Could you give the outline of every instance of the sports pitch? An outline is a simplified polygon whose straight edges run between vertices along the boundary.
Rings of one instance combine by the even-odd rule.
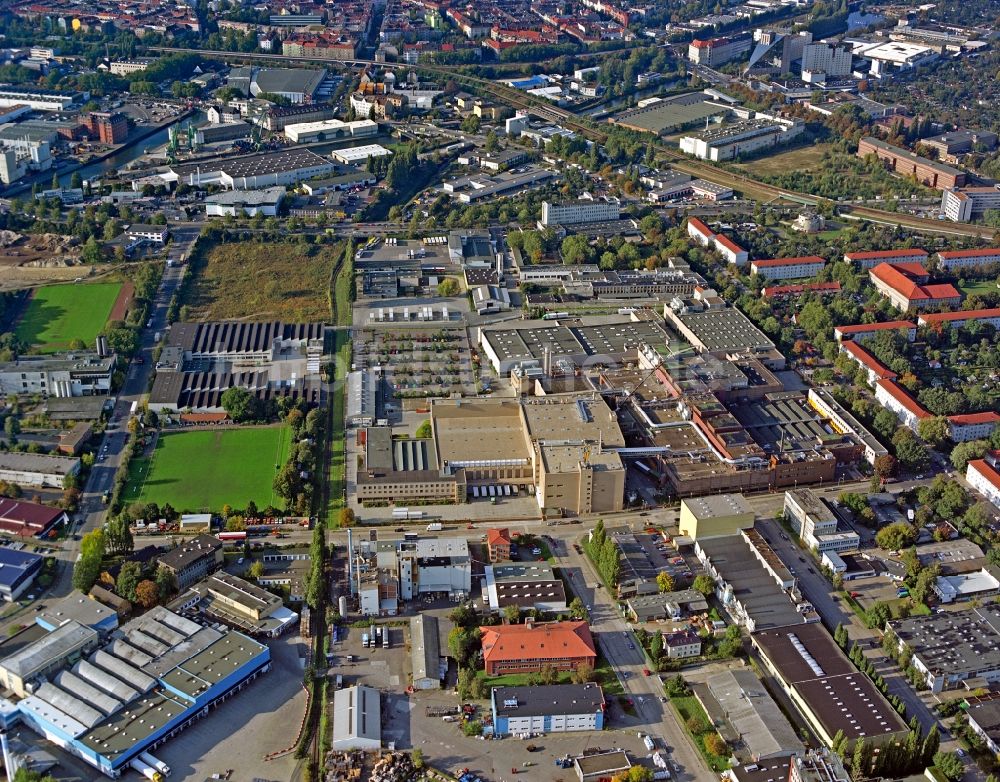
[[[181,432],[164,434],[159,437],[152,457],[133,460],[129,466],[129,481],[123,496],[125,502],[154,502],[160,505],[168,502],[178,511],[218,511],[227,503],[236,508],[243,508],[252,499],[260,509],[281,502],[271,489],[276,470],[288,459],[291,431],[287,426],[274,426]]]
[[[121,283],[91,283],[80,285],[64,285],[44,286],[36,289],[16,328],[17,337],[46,354],[67,349],[73,340],[79,339],[92,349],[96,337],[106,324],[122,288]]]

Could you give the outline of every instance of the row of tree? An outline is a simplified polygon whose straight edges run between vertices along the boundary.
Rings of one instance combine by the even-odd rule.
[[[609,588],[613,589],[617,586],[620,575],[620,551],[615,541],[607,535],[603,521],[599,519],[590,537],[583,542],[583,547],[587,554]]]

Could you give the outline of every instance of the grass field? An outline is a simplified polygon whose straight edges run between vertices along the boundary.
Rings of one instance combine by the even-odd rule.
[[[720,772],[728,767],[727,759],[712,753],[705,747],[705,738],[715,732],[711,722],[701,705],[694,696],[671,697],[671,702],[680,717],[683,724],[712,771]],[[700,722],[705,729],[693,734],[687,722],[693,718]]]
[[[187,303],[192,320],[249,319],[261,320],[278,319],[288,322],[328,322],[330,317],[329,295],[331,270],[343,244],[308,245],[290,242],[239,242],[216,245],[208,251],[206,261],[195,275]]]
[[[991,293],[996,293],[1000,291],[995,280],[984,280],[982,281],[968,281],[964,284],[958,286],[964,296]]]
[[[789,171],[804,168],[812,168],[818,165],[824,153],[833,146],[827,143],[818,144],[799,147],[767,156],[762,156],[746,163],[740,164],[737,167],[750,173],[769,176],[783,174]]]
[[[277,470],[287,460],[290,444],[290,428],[275,426],[170,433],[160,436],[151,459],[133,459],[129,466],[129,482],[123,495],[123,502],[155,502],[161,505],[168,502],[179,511],[219,511],[225,503],[241,509],[251,499],[261,508],[279,502],[272,490],[272,482]]]
[[[122,287],[121,283],[94,283],[82,285],[60,285],[39,287],[35,292],[16,328],[17,337],[45,354],[67,349],[73,340],[79,339],[92,349],[97,334],[104,328]]]

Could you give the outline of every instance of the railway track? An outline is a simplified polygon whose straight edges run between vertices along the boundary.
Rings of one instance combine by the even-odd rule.
[[[490,95],[494,99],[515,109],[525,111],[541,119],[558,124],[600,144],[606,143],[608,135],[593,123],[567,110],[498,82],[470,75],[453,67],[424,63],[405,66],[411,70],[420,71],[444,77]],[[659,157],[669,163],[677,171],[740,191],[751,189],[757,193],[814,207],[825,199],[809,194],[788,190],[693,159],[665,145],[657,138],[653,143]],[[860,206],[837,204],[838,208],[858,218],[930,233],[988,239],[996,234],[993,228],[957,223],[944,224],[936,220]],[[214,50],[198,50],[200,54],[225,61],[247,62],[260,61],[330,65],[332,61],[313,58],[261,53],[239,53]],[[387,65],[366,58],[335,61],[348,66]],[[190,53],[191,50],[172,47],[147,47],[147,51],[165,53]]]

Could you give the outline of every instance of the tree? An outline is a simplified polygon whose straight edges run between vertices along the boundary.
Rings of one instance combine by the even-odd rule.
[[[906,522],[900,521],[887,526],[877,532],[875,538],[876,544],[885,551],[898,551],[913,545],[916,541],[918,534],[912,525]]]
[[[592,255],[592,250],[587,237],[581,234],[575,234],[566,237],[563,241],[560,248],[564,263],[569,264],[580,264],[587,263]]]
[[[652,782],[653,778],[653,771],[645,766],[638,765],[634,765],[626,771],[621,772],[610,778],[612,782]]]
[[[256,581],[260,579],[264,574],[264,566],[262,560],[254,560],[247,570],[247,576]]]
[[[588,613],[586,607],[583,602],[579,597],[574,597],[570,603],[568,608],[572,617],[578,620],[584,620],[588,618]]]
[[[869,628],[876,629],[883,629],[891,616],[891,609],[885,602],[878,601],[869,608],[865,613],[865,623]]]
[[[708,725],[705,719],[699,715],[696,714],[689,717],[685,722],[686,727],[691,734],[696,736],[708,730]]]
[[[546,686],[556,684],[558,680],[558,673],[554,666],[547,664],[542,666],[539,672],[539,680],[541,684]]]
[[[4,429],[7,441],[12,445],[18,443],[17,435],[21,432],[20,422],[16,415],[9,414],[4,421]]]
[[[481,121],[480,117],[474,114],[470,114],[464,118],[460,126],[461,130],[465,133],[476,134],[480,131]]]
[[[136,601],[144,608],[148,609],[156,605],[159,598],[159,591],[155,582],[148,579],[143,579],[135,588],[135,593]]]
[[[461,287],[457,280],[451,277],[446,277],[437,284],[437,292],[438,296],[447,298],[458,295],[461,291]]]
[[[414,436],[418,439],[428,439],[432,437],[433,433],[431,422],[428,418],[422,422],[417,429]]]
[[[933,765],[951,782],[958,782],[964,775],[965,770],[963,762],[958,756],[951,752],[943,752],[939,751],[933,757]]]
[[[95,264],[100,263],[103,259],[103,253],[101,248],[94,236],[90,236],[85,243],[81,251],[81,259],[83,263],[90,264]]]
[[[836,642],[841,648],[846,649],[849,640],[848,631],[843,625],[838,623],[834,634],[834,638]]]
[[[936,720],[924,738],[921,748],[921,759],[924,766],[929,766],[933,764],[934,759],[940,748],[940,734]]]
[[[715,583],[713,578],[706,574],[700,574],[693,580],[692,588],[706,597],[708,597],[715,593]]]
[[[672,698],[679,697],[684,697],[690,694],[690,690],[686,682],[681,674],[677,674],[665,682],[665,690],[668,696]]]
[[[924,470],[929,464],[930,460],[926,448],[911,430],[905,427],[899,427],[892,439],[892,444],[896,452],[896,456],[902,466],[912,471]]]
[[[133,550],[134,542],[130,527],[130,521],[124,513],[109,519],[105,526],[105,539],[108,552],[115,555],[129,554]]]
[[[654,631],[650,643],[650,655],[653,660],[658,663],[663,653],[663,640],[662,633],[658,631]]]
[[[461,668],[467,667],[479,643],[480,637],[480,632],[478,628],[471,628],[455,627],[450,632],[448,638],[448,645],[452,656]]]
[[[350,508],[342,508],[339,514],[338,521],[340,528],[347,528],[353,526],[356,520],[355,512]]]
[[[595,671],[593,666],[588,663],[580,663],[572,674],[572,682],[578,684],[583,684],[595,681]]]
[[[921,419],[918,424],[918,434],[924,441],[935,447],[937,447],[948,441],[950,437],[950,424],[947,417],[940,415],[935,417]]]
[[[918,603],[926,604],[933,593],[933,588],[940,573],[940,565],[933,566],[924,568],[918,573],[910,590],[910,593],[913,600]]]
[[[726,743],[718,733],[714,732],[704,737],[704,744],[707,751],[712,754],[718,756],[725,756],[728,751],[728,747]]]
[[[136,591],[139,583],[142,579],[141,566],[138,562],[128,561],[121,566],[116,582],[116,590],[118,594],[132,602],[137,602],[137,597]]]
[[[254,412],[254,398],[246,388],[234,386],[222,393],[221,402],[225,411],[234,422],[239,423],[251,419]]]
[[[875,475],[881,479],[885,479],[893,477],[896,473],[898,465],[897,460],[892,456],[888,454],[876,457],[873,466]]]
[[[22,767],[17,769],[13,778],[13,782],[56,782],[54,777],[35,770],[30,770]]]
[[[983,458],[983,457],[990,448],[989,442],[985,440],[974,440],[957,444],[951,454],[951,462],[955,469],[964,473],[967,467],[969,461]]]
[[[673,592],[675,588],[675,582],[671,575],[665,571],[661,571],[657,576],[656,581],[658,588],[661,593]]]
[[[225,527],[225,531],[230,532],[243,532],[246,528],[246,523],[244,517],[237,515],[232,515],[226,520]]]
[[[520,608],[515,602],[504,607],[503,612],[504,618],[508,624],[517,624],[520,619]]]
[[[104,530],[99,528],[84,535],[81,541],[80,552],[78,559],[74,566],[72,581],[74,588],[86,593],[90,590],[100,575],[102,562],[105,552],[105,539]]]
[[[172,571],[162,565],[157,568],[154,578],[159,594],[161,600],[165,600],[175,592],[177,588],[177,584],[176,579]]]
[[[425,763],[422,751],[420,748],[414,748],[411,752],[411,761],[414,769],[418,771],[423,770]]]

